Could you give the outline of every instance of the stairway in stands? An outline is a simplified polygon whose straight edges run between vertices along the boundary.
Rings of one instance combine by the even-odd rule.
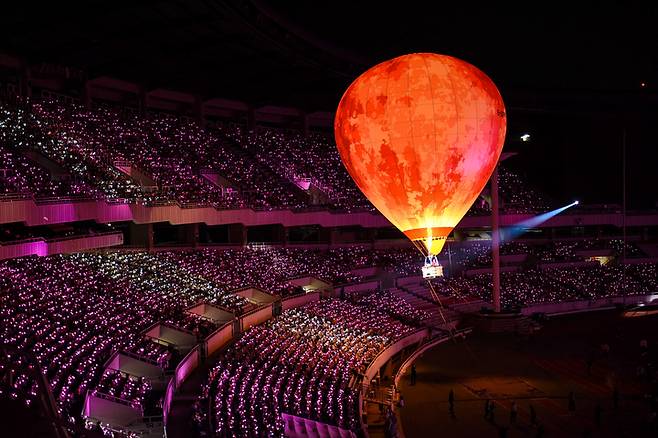
[[[413,306],[426,312],[431,315],[428,319],[422,321],[432,327],[444,327],[446,322],[453,325],[457,323],[460,318],[460,313],[449,308],[444,304],[442,307],[432,299],[429,289],[422,285],[405,285],[391,289],[391,292],[400,297]]]
[[[263,175],[263,179],[271,181],[277,181],[279,186],[291,193],[298,203],[303,204],[308,203],[310,198],[309,194],[287,178],[276,172],[267,161],[260,159],[242,145],[235,139],[222,132],[215,132],[222,140],[222,144],[225,149],[234,155],[240,157],[240,161],[255,163],[255,168]]]

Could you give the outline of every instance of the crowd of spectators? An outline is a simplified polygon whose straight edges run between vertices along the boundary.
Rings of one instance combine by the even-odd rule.
[[[573,261],[582,260],[596,251],[598,255],[605,256],[612,256],[619,257],[625,254],[627,258],[636,258],[645,256],[641,250],[631,242],[624,243],[622,239],[602,239],[594,238],[592,239],[558,240],[546,243],[542,245],[534,245],[533,250],[534,254],[543,262],[566,261]]]
[[[38,198],[64,198],[87,197],[94,193],[93,189],[87,184],[69,179],[53,179],[46,169],[40,167],[37,163],[30,160],[25,156],[15,151],[2,146],[0,141],[0,195],[34,196]],[[3,131],[0,120],[0,136]]]
[[[354,301],[377,309],[394,317],[404,321],[417,324],[430,319],[432,315],[423,309],[411,305],[408,301],[388,290],[377,290],[359,294]]]
[[[338,208],[349,211],[356,210],[373,210],[372,206],[355,185],[348,174],[341,160],[332,138],[327,135],[315,133],[304,135],[300,131],[258,127],[248,133],[241,145],[259,160],[262,165],[272,167],[277,173],[286,177],[292,182],[307,179],[312,187],[322,192],[329,202]]]
[[[516,255],[523,255],[538,263],[586,261],[593,255],[614,257],[618,258],[622,256],[624,247],[626,248],[626,258],[639,258],[647,256],[632,242],[625,243],[620,239],[615,239],[594,238],[592,239],[577,239],[542,241],[536,242],[511,241],[502,243],[500,247],[501,256]],[[458,245],[451,245],[450,249],[455,260],[462,266],[467,268],[490,267],[492,263],[491,248],[491,240],[474,240]]]
[[[280,316],[260,326],[252,327],[233,345],[223,353],[220,360],[210,373],[209,382],[203,389],[203,398],[211,400],[213,426],[217,435],[231,437],[256,436],[284,436],[284,425],[280,413],[284,412],[355,431],[359,427],[358,408],[358,377],[377,354],[393,341],[416,329],[374,308],[351,304],[347,301],[330,299],[287,311]]]
[[[245,299],[231,292],[239,287],[255,286],[276,294],[285,295],[295,291],[286,280],[299,276],[316,276],[335,284],[365,280],[355,268],[378,266],[403,276],[417,275],[420,258],[412,249],[373,250],[367,246],[356,246],[326,251],[271,247],[263,249],[144,252],[116,251],[10,259],[0,262],[0,335],[5,343],[33,354],[48,380],[61,412],[75,419],[87,390],[106,391],[98,386],[104,370],[103,365],[114,351],[125,351],[146,358],[166,370],[176,366],[176,352],[143,337],[142,331],[156,322],[164,322],[191,332],[207,335],[215,328],[211,323],[184,312],[185,307],[203,301],[241,312],[251,306]],[[622,264],[589,262],[583,265],[563,267],[521,266],[501,274],[502,301],[505,308],[550,302],[652,293],[658,291],[658,271],[655,263]],[[262,333],[264,342],[280,328],[287,331],[281,342],[292,342],[308,333],[324,332],[331,338],[345,328],[357,329],[385,343],[409,332],[427,317],[424,312],[386,290],[358,296],[354,301],[331,300],[308,306],[300,313],[290,313],[274,325],[255,329],[254,334]],[[275,408],[275,398],[261,398],[268,404],[257,409],[274,409],[326,420],[322,415],[330,414],[331,423],[352,428],[345,401],[349,394],[339,383],[332,402],[315,394],[327,388],[301,371],[298,391],[316,397],[307,404],[296,405],[291,401]],[[13,375],[10,386],[0,378],[0,393],[29,403],[35,399],[36,385],[24,368],[27,364],[10,354],[0,359],[0,376]],[[474,275],[460,275],[434,280],[441,296],[490,298],[492,286],[490,272]],[[252,379],[266,379],[274,386],[274,378],[252,366],[232,362],[222,390],[251,391]],[[217,426],[233,431],[257,427],[249,418],[261,416],[256,409],[243,419],[245,425],[219,422]],[[291,372],[289,368],[272,361],[267,365],[274,375]],[[258,427],[280,428],[280,424],[266,415]],[[532,248],[517,243],[504,250],[512,254]],[[252,358],[259,351],[255,338],[248,337],[253,352],[240,357]],[[131,389],[135,382],[120,380],[127,394],[142,394]],[[230,409],[241,409],[237,394]],[[130,396],[128,402],[141,400],[141,396]],[[315,408],[326,404],[334,407],[330,410]],[[608,245],[612,251],[620,251],[616,244]],[[121,398],[122,388],[111,392]],[[323,340],[317,351],[326,352]],[[349,369],[360,370],[361,362]],[[249,397],[257,397],[259,393],[249,392]],[[368,350],[363,357],[376,353]]]
[[[72,418],[80,412],[86,391],[94,387],[103,371],[103,363],[115,349],[126,349],[137,343],[139,330],[158,319],[159,300],[152,295],[137,294],[127,285],[109,278],[82,264],[61,256],[39,258],[31,257],[8,260],[0,264],[0,310],[3,322],[0,326],[0,335],[4,342],[33,354],[48,380],[55,399],[62,413]],[[11,387],[3,389],[13,398],[24,399],[28,404],[35,396],[35,382],[29,378],[24,368],[28,363],[10,362],[4,366],[11,367],[14,375],[20,376]]]
[[[361,275],[353,272],[355,268],[372,267],[381,267],[403,275],[413,274],[417,273],[421,258],[415,249],[373,250],[367,246],[355,246],[321,250],[269,247],[258,250],[222,250],[206,249],[199,251],[172,251],[158,253],[158,259],[166,261],[175,266],[223,285],[226,290],[231,290],[249,286],[257,287],[271,292],[283,294],[289,292],[290,286],[287,280],[292,278],[310,275],[337,284],[351,283],[359,280]]]
[[[592,262],[583,266],[572,266],[557,268],[524,267],[514,271],[501,271],[501,302],[503,307],[510,308],[526,306],[537,304],[579,300],[590,300],[615,296],[649,294],[658,291],[658,279],[655,263],[644,263],[629,265],[611,264],[603,266],[596,262]],[[462,276],[438,279],[434,281],[439,291],[446,296],[474,296],[490,303],[493,282],[491,273],[480,273],[472,276]]]
[[[143,411],[147,395],[151,389],[150,381],[146,378],[133,376],[123,372],[116,370],[107,369],[102,375],[92,394],[99,394],[108,395],[115,399],[128,403],[133,407]]]
[[[147,204],[176,203],[181,206],[212,206],[219,209],[251,207],[257,209],[302,209],[326,207],[343,211],[374,210],[345,171],[332,138],[328,135],[262,127],[249,130],[240,125],[211,123],[205,127],[188,117],[158,112],[140,112],[128,107],[95,104],[91,109],[76,103],[39,99],[0,102],[0,157],[6,165],[0,168],[0,193],[28,194],[36,198],[69,197],[101,198],[117,202],[139,202]],[[512,212],[528,213],[544,209],[547,204],[514,173],[501,169],[500,185],[504,208]],[[27,158],[28,154],[41,154],[64,172],[64,177],[54,178],[50,171],[33,159]],[[489,214],[490,206],[483,196],[475,202],[469,213],[475,215]],[[303,180],[310,184],[310,190],[296,183]]]
[[[520,214],[541,212],[550,210],[549,202],[537,191],[531,187],[516,173],[504,166],[499,166],[499,178],[498,183],[502,205],[502,210],[508,213],[516,213]]]
[[[18,258],[0,262],[0,335],[4,342],[34,354],[49,381],[60,410],[72,419],[80,412],[86,391],[95,389],[104,370],[103,365],[114,351],[124,351],[148,358],[166,370],[175,367],[174,351],[143,337],[141,331],[159,321],[197,333],[207,334],[213,330],[213,324],[184,312],[185,308],[202,300],[235,311],[249,306],[247,300],[230,292],[241,286],[259,286],[270,292],[285,294],[293,289],[284,281],[295,275],[320,274],[331,283],[358,279],[350,273],[356,263],[373,264],[383,261],[389,264],[405,257],[402,251],[377,251],[371,254],[363,247],[337,249],[327,252],[285,249],[228,251],[216,250],[151,253],[121,251]],[[0,393],[31,404],[36,395],[36,386],[24,368],[27,364],[10,355],[0,359],[0,376],[13,375],[11,386],[3,388],[4,379],[0,377]]]
[[[94,144],[89,145],[90,154],[84,155],[86,143],[83,139],[74,138],[69,139],[65,133],[61,133],[56,124],[51,125],[37,115],[40,107],[38,104],[32,105],[30,101],[21,101],[13,103],[0,102],[0,112],[2,128],[0,134],[2,146],[18,154],[40,153],[68,172],[70,179],[81,182],[93,189],[89,190],[88,196],[95,198],[103,197],[107,199],[134,199],[140,191],[140,186],[118,169],[104,162],[94,150]],[[39,164],[30,162],[30,166],[35,167]],[[64,112],[65,106],[60,106],[60,112]],[[61,194],[67,197],[73,193],[66,193]],[[38,172],[43,174],[45,170],[41,168]],[[39,190],[35,192],[38,198]]]

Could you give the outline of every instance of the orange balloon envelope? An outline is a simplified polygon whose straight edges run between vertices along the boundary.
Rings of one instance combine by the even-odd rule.
[[[429,53],[419,53],[398,57],[370,68],[353,82],[342,97],[336,113],[335,126],[336,143],[343,163],[359,188],[378,210],[420,248],[432,256],[440,252],[448,235],[466,213],[486,184],[496,165],[502,150],[506,126],[505,108],[500,94],[493,82],[481,71],[472,65],[453,57]]]

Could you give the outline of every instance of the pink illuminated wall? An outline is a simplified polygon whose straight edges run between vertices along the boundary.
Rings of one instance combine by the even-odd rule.
[[[180,387],[180,386],[198,366],[200,358],[199,349],[198,345],[189,352],[179,364],[176,368],[175,373],[176,383],[176,387]]]
[[[226,324],[218,329],[207,338],[206,343],[206,347],[207,355],[210,356],[225,345],[232,339],[233,335],[233,321]]]
[[[7,243],[0,245],[0,260],[31,255],[45,256],[54,254],[69,253],[81,251],[89,249],[115,246],[123,244],[123,233],[104,233],[104,234],[89,236],[81,236],[50,240],[34,239],[12,243]]]
[[[311,292],[300,296],[294,297],[289,298],[282,301],[282,310],[286,310],[302,306],[314,301],[318,301],[320,296],[319,292]]]
[[[384,217],[376,213],[365,212],[353,213],[332,213],[328,211],[294,212],[289,210],[255,211],[250,209],[230,210],[218,210],[210,207],[183,209],[176,205],[151,207],[133,204],[110,204],[103,201],[98,201],[37,204],[33,200],[0,201],[0,223],[22,222],[29,226],[43,225],[88,220],[94,220],[100,223],[131,221],[138,223],[170,222],[176,224],[205,223],[209,225],[239,223],[249,226],[279,224],[286,226],[295,226],[315,224],[327,227],[358,225],[365,227],[387,227],[392,226]],[[596,213],[579,215],[558,215],[546,222],[543,226],[606,225],[622,226],[622,215],[619,213]],[[654,214],[627,215],[626,226],[658,225],[658,215]],[[460,227],[485,227],[490,225],[490,218],[486,216],[467,216],[460,223]],[[500,226],[510,226],[527,219],[532,215],[522,214],[509,214],[501,216]]]
[[[272,316],[272,303],[258,309],[247,314],[241,318],[242,324],[242,330],[246,330],[250,327],[261,323],[271,318]]]
[[[289,210],[255,211],[251,209],[225,210],[218,210],[212,207],[182,208],[176,205],[156,206],[147,206],[135,204],[111,204],[101,201],[95,201],[54,204],[38,204],[30,200],[0,202],[0,223],[23,222],[30,226],[88,220],[94,220],[101,223],[132,221],[139,223],[169,222],[173,224],[205,223],[209,225],[240,223],[249,226],[276,224],[291,226],[316,224],[328,227],[351,225],[361,225],[367,227],[381,227],[390,226],[389,222],[379,214],[367,212],[355,213],[331,213],[327,211],[295,212]]]

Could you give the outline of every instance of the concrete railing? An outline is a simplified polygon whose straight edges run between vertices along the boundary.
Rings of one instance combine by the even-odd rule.
[[[369,212],[348,213],[332,212],[328,210],[310,211],[277,210],[261,211],[250,209],[230,209],[222,210],[209,206],[182,208],[178,205],[163,205],[151,206],[135,203],[88,200],[76,202],[37,203],[32,200],[19,199],[3,202],[0,211],[0,223],[24,222],[27,226],[32,226],[90,220],[102,223],[129,221],[142,224],[146,223],[169,222],[173,225],[200,223],[215,225],[238,223],[248,226],[279,224],[286,226],[298,226],[310,224],[317,224],[324,227],[359,225],[366,227],[387,227],[391,224],[380,214]]]
[[[364,374],[365,376],[366,382],[370,382],[377,373],[379,369],[391,359],[395,355],[404,349],[412,345],[419,343],[429,335],[429,331],[427,328],[423,328],[402,338],[395,342],[389,345],[377,355],[369,365]]]
[[[447,335],[446,336],[433,339],[423,344],[410,355],[400,366],[394,377],[394,381],[395,387],[398,387],[399,380],[404,374],[409,366],[421,355],[426,351],[451,339],[451,336]],[[472,328],[468,328],[453,332],[453,336],[459,336],[463,337],[472,332]]]
[[[314,301],[318,301],[320,297],[320,293],[316,291],[312,292],[287,298],[281,301],[283,311],[294,308],[302,306]]]
[[[368,282],[358,283],[346,285],[343,289],[345,293],[354,293],[364,291],[372,290],[376,290],[379,285],[379,281],[370,281]]]
[[[239,318],[241,330],[244,331],[255,325],[260,324],[268,320],[273,317],[272,308],[272,304],[270,303],[247,313]]]
[[[46,240],[42,238],[35,238],[27,239],[16,242],[7,242],[0,245],[0,260],[21,257],[31,255],[46,256],[56,254],[77,252],[89,249],[102,248],[121,245],[123,244],[123,234],[120,232],[108,232],[103,234],[74,236]]]
[[[213,354],[220,349],[225,345],[232,340],[234,334],[233,331],[234,324],[234,319],[219,328],[205,339],[205,346],[207,357]]]
[[[647,304],[658,300],[658,291],[652,294],[617,296],[608,297],[591,300],[578,300],[555,303],[544,303],[525,307],[520,310],[523,315],[531,315],[535,313],[556,314],[560,314],[584,312],[602,309],[612,308],[618,305],[624,305]]]
[[[181,361],[176,368],[174,373],[176,384],[176,388],[180,388],[180,387],[194,370],[199,366],[200,360],[200,351],[198,345],[191,349],[187,354]]]
[[[124,221],[132,221],[139,223],[169,222],[174,225],[197,223],[205,223],[209,225],[240,223],[246,226],[281,224],[287,227],[314,224],[326,227],[357,225],[370,228],[375,227],[389,227],[390,223],[380,214],[367,211],[346,213],[347,212],[278,210],[258,211],[251,209],[229,209],[223,210],[211,207],[182,208],[178,205],[149,206],[124,200],[117,201],[56,199],[46,202],[20,198],[7,198],[0,209],[0,223],[23,222],[30,226],[91,220],[101,223]],[[557,215],[541,225],[547,227],[566,226],[611,225],[620,227],[624,221],[621,213],[585,213],[571,215],[567,214]],[[628,214],[625,221],[627,226],[646,226],[658,224],[658,214],[652,212]],[[467,216],[459,223],[457,227],[481,227],[490,225],[490,216]],[[503,214],[500,219],[500,226],[513,225],[532,216],[528,214]]]

